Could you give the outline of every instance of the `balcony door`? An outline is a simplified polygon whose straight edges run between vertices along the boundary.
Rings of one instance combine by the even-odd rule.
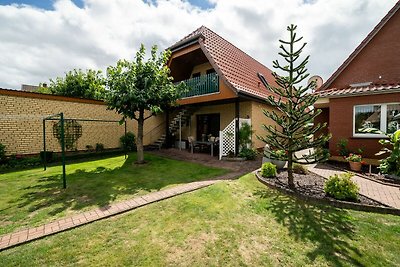
[[[207,114],[197,115],[197,141],[207,141],[209,135],[216,137],[219,136],[220,126],[220,116],[219,112],[214,114]]]

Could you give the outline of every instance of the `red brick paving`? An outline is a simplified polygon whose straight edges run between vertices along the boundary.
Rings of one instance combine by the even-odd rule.
[[[63,218],[53,222],[39,226],[0,236],[0,251],[21,244],[50,235],[51,235],[102,219],[135,209],[158,201],[203,188],[222,180],[231,179],[236,178],[246,173],[253,171],[261,166],[261,158],[254,161],[233,162],[219,161],[218,158],[205,154],[198,153],[192,154],[184,150],[180,151],[176,149],[166,149],[154,153],[171,158],[199,163],[207,166],[224,168],[232,171],[224,176],[217,177],[212,180],[194,182],[151,193],[121,202],[111,204],[107,206],[77,214],[71,217]]]
[[[223,176],[222,175],[220,180],[213,180],[194,182],[155,192],[128,200],[108,205],[108,206],[88,211],[69,217],[60,219],[56,221],[36,227],[22,230],[20,231],[0,236],[0,251],[20,244],[64,231],[89,223],[112,216],[125,212],[165,199],[203,188],[213,184],[221,180],[235,177],[238,173],[231,173]]]
[[[362,177],[355,174],[352,178],[354,182],[358,184],[360,188],[360,194],[375,200],[384,204],[390,207],[400,209],[400,188],[398,187],[382,184]],[[309,170],[317,174],[326,178],[329,178],[329,176],[336,174],[344,173],[344,171],[338,170],[332,167],[328,166],[324,164],[317,164],[309,167]]]

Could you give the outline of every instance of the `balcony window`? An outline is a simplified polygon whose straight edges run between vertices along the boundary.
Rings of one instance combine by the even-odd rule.
[[[381,137],[382,135],[374,133],[367,133],[363,132],[363,129],[368,128],[374,128],[387,133],[392,133],[400,129],[400,103],[395,103],[391,104],[382,104],[364,105],[360,105],[354,106],[353,129],[353,135],[356,137]]]

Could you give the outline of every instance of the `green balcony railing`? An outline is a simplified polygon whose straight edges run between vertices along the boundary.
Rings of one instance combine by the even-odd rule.
[[[189,79],[182,81],[191,89],[180,96],[183,98],[195,96],[205,95],[207,94],[219,92],[219,79],[217,73],[210,73],[212,74],[202,75],[202,76]]]

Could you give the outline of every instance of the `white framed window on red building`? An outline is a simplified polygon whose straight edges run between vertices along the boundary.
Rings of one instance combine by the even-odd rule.
[[[384,136],[376,133],[366,133],[362,131],[362,129],[369,128],[374,128],[386,133],[393,133],[400,129],[400,103],[385,103],[381,104],[375,104],[359,105],[355,105],[353,111],[353,137],[370,137],[374,138]]]

